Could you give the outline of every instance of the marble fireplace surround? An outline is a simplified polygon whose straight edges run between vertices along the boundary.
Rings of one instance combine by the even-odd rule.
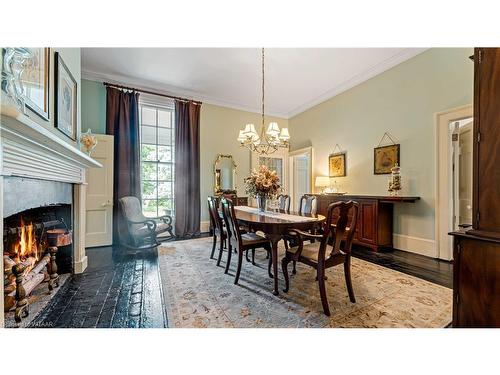
[[[86,168],[100,168],[102,165],[72,145],[68,143],[28,117],[15,111],[7,112],[3,106],[0,116],[0,206],[2,217],[9,216],[4,214],[4,177],[10,176],[31,179],[54,181],[73,185],[73,226],[74,236],[73,251],[74,273],[82,273],[87,266],[87,258],[85,252],[85,224]],[[3,281],[0,285],[0,311],[3,312]],[[3,313],[0,313],[0,327],[4,326]],[[0,223],[0,233],[3,233],[3,219]],[[2,248],[1,248],[3,254],[3,241],[0,241]],[[7,207],[8,211],[12,211],[12,207]]]

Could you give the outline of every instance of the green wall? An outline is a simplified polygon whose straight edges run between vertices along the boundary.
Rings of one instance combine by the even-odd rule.
[[[472,103],[473,87],[473,64],[469,58],[473,51],[469,48],[457,49],[436,48],[427,51],[337,96],[289,119],[292,150],[307,146],[314,146],[314,172],[316,176],[328,174],[328,157],[337,142],[347,153],[347,177],[336,178],[343,191],[354,194],[387,194],[388,175],[373,175],[373,150],[386,130],[398,139],[401,146],[401,163],[404,187],[403,194],[416,195],[422,198],[417,204],[395,204],[394,232],[407,242],[418,243],[423,247],[434,245],[435,175],[435,113],[448,109]]]
[[[81,93],[82,97],[81,108],[81,126],[82,132],[86,132],[89,127],[94,134],[105,134],[106,130],[106,91],[104,85],[101,83],[82,79],[81,84]]]

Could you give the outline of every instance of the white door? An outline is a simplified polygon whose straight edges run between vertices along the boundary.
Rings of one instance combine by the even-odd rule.
[[[290,153],[290,183],[291,209],[295,211],[299,210],[300,199],[303,195],[312,193],[312,163],[313,153],[312,147],[308,147]]]
[[[88,169],[87,174],[86,218],[86,247],[107,246],[112,245],[113,205],[113,136],[107,135],[96,135],[98,143],[92,153],[92,157],[103,165],[103,168],[92,168]]]

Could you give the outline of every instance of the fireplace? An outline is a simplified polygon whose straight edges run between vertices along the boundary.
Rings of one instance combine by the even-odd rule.
[[[59,182],[13,177],[5,177],[4,182],[4,191],[3,198],[4,212],[3,229],[4,297],[4,312],[15,311],[15,323],[21,323],[22,319],[28,316],[32,291],[43,289],[43,293],[50,294],[54,288],[59,285],[59,274],[73,273],[73,243],[72,232],[73,212],[72,185]]]
[[[4,235],[4,240],[0,243],[10,265],[3,268],[4,283],[0,284],[0,295],[12,294],[12,277],[15,277],[16,306],[30,292],[23,288],[17,289],[18,282],[21,286],[36,276],[39,288],[46,288],[46,292],[73,273],[82,273],[88,264],[85,252],[86,188],[85,177],[87,168],[99,168],[103,166],[81,151],[73,144],[48,127],[39,124],[13,107],[6,105],[2,102],[0,113],[0,197],[2,216],[0,230]],[[0,298],[0,311],[7,309],[4,298]],[[0,314],[0,328],[5,325],[4,314]]]

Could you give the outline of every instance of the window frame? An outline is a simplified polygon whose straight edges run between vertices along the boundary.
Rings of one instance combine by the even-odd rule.
[[[169,100],[164,98],[152,97],[148,95],[141,95],[139,98],[139,128],[140,132],[139,136],[140,152],[140,167],[141,171],[140,175],[141,191],[141,205],[143,212],[146,216],[153,211],[145,211],[145,202],[154,201],[156,209],[156,214],[150,217],[155,217],[168,215],[174,218],[175,208],[174,190],[175,188],[175,104],[173,100]],[[147,124],[142,124],[142,113],[144,107],[155,110],[155,125]],[[150,145],[155,147],[155,156],[154,160],[143,159],[142,154],[142,145]],[[155,132],[155,143],[147,142],[143,142],[143,128],[152,128]],[[145,179],[143,167],[144,163],[154,165],[156,170],[154,179]],[[159,111],[166,111],[170,112],[170,127],[162,126],[159,125]],[[150,182],[154,184],[156,193],[154,198],[146,198],[144,192],[144,182]],[[170,140],[169,144],[159,144],[160,136],[160,129],[166,129],[170,131]],[[170,147],[170,161],[161,161],[159,155],[159,147]],[[160,184],[169,183],[171,195],[167,196],[160,196]],[[166,166],[167,170],[165,178],[160,178],[160,166]],[[162,201],[166,207],[170,203],[170,207],[161,212],[160,209]],[[168,169],[170,169],[170,180],[168,177]]]

